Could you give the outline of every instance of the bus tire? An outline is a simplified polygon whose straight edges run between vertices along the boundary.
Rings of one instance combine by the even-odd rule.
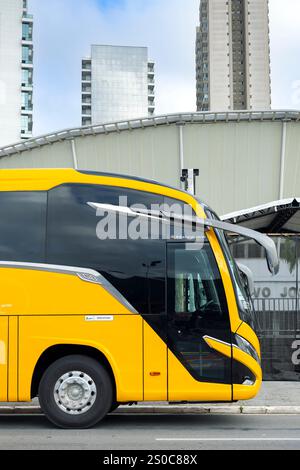
[[[71,355],[60,359],[54,362],[45,372],[41,380],[39,387],[39,399],[42,411],[51,422],[58,427],[65,429],[86,429],[95,425],[103,419],[109,412],[111,408],[113,400],[113,386],[109,375],[106,369],[98,362],[94,359],[89,357],[78,355]]]

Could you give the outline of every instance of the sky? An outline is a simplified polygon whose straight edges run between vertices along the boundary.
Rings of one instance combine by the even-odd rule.
[[[63,129],[80,126],[81,96],[81,58],[90,54],[90,44],[107,44],[137,46],[148,46],[150,58],[156,61],[156,114],[196,111],[195,80],[195,29],[198,23],[199,0],[50,0],[29,0],[29,12],[34,14],[34,45],[35,49],[34,90],[34,135],[39,135]],[[271,56],[272,78],[272,109],[300,109],[300,0],[270,0]]]

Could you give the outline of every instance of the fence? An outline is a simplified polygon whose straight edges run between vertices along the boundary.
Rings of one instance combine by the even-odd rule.
[[[256,322],[262,348],[262,363],[265,380],[285,380],[298,381],[300,378],[300,314],[299,303],[297,299],[278,298],[270,298],[268,299],[255,299],[254,304],[256,315]]]

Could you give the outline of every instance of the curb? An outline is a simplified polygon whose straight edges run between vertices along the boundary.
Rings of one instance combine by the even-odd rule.
[[[9,405],[5,406],[0,406],[0,415],[31,415],[42,414],[41,408],[38,406],[12,406]]]
[[[205,406],[183,405],[176,406],[172,405],[168,406],[147,406],[125,407],[121,407],[115,411],[115,414],[151,414],[174,415],[300,415],[300,406],[221,406]]]
[[[156,415],[300,415],[300,406],[216,406],[173,405],[165,406],[149,406],[142,405],[138,406],[126,406],[118,408],[113,414],[126,414],[130,415],[134,414],[141,415],[155,414]],[[39,406],[20,406],[16,405],[12,406],[8,405],[6,406],[0,406],[0,415],[41,415],[42,412]]]

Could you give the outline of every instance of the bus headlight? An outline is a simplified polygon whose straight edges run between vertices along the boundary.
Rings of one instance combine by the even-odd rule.
[[[260,364],[261,364],[261,361],[257,352],[253,346],[245,339],[237,334],[235,336],[236,344],[240,350],[241,349],[244,352],[248,354],[252,357]]]

